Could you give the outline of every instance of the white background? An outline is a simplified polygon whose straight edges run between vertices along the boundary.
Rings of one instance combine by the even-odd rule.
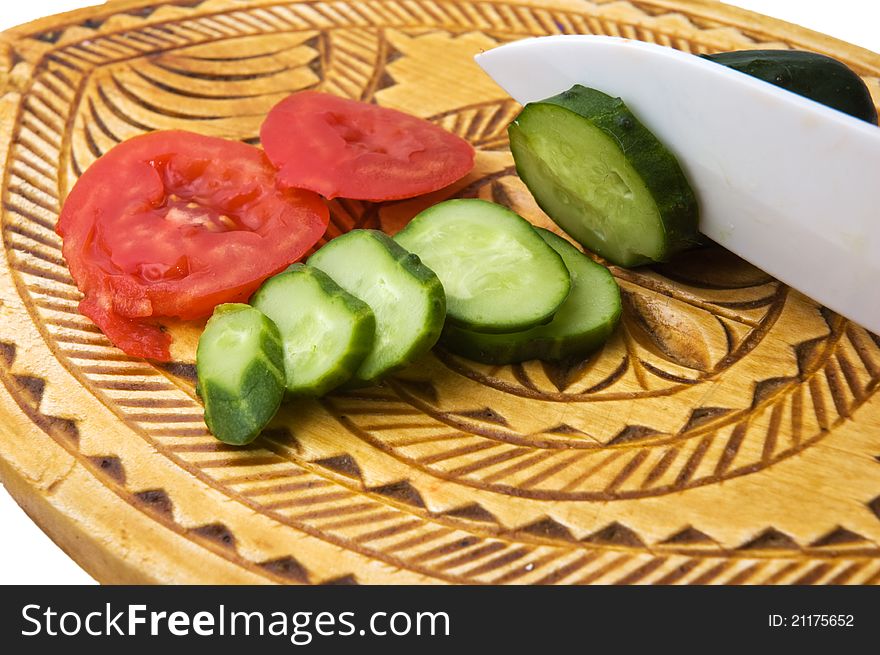
[[[0,584],[94,584],[94,580],[47,538],[30,520],[0,485],[0,523],[4,528],[0,544]],[[811,0],[736,0],[729,3],[807,27],[880,53],[880,4],[877,0],[840,0],[815,2]],[[98,3],[94,0],[3,0],[0,9],[0,30],[41,17]],[[30,565],[38,561],[40,566]]]

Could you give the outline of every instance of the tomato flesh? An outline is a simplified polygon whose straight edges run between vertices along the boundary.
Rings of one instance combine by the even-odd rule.
[[[263,280],[300,258],[324,233],[330,216],[321,198],[310,191],[276,187],[275,171],[261,150],[243,143],[181,131],[164,131],[145,134],[121,143],[96,161],[79,179],[66,200],[56,229],[63,239],[63,253],[76,283],[85,296],[79,310],[94,321],[113,343],[130,355],[168,361],[170,336],[151,320],[159,317],[197,318],[208,315],[218,303],[245,301]]]
[[[376,201],[407,198],[437,190],[461,178],[473,168],[474,148],[459,137],[426,120],[395,110],[314,91],[304,91],[292,95],[278,103],[269,113],[261,128],[261,140],[268,157],[279,170],[278,181],[286,187],[311,189],[329,199],[337,197]]]

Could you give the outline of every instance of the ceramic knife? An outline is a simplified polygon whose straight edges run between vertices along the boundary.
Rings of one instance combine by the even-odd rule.
[[[523,39],[476,55],[476,62],[513,98],[523,104],[558,94],[577,83],[623,99],[636,116],[676,155],[698,198],[700,209],[700,232],[799,291],[875,333],[880,333],[880,128],[846,114],[714,62],[664,46],[622,38],[594,35],[564,35]]]

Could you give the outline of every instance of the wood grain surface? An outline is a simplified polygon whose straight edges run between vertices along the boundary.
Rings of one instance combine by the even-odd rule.
[[[880,56],[812,32],[711,2],[650,0],[636,2],[379,0],[347,1],[192,0],[164,3],[124,0],[29,24],[0,35],[0,130],[3,256],[0,270],[0,478],[33,518],[100,582],[227,583],[861,583],[880,581],[880,338],[841,318],[718,247],[689,252],[670,264],[631,270],[612,268],[624,294],[624,320],[604,350],[585,360],[497,367],[480,365],[439,350],[382,385],[286,406],[263,436],[249,448],[225,447],[207,433],[194,392],[194,349],[201,323],[172,323],[175,363],[160,366],[127,358],[77,311],[78,292],[67,270],[54,229],[61,203],[79,174],[116,143],[145,131],[175,127],[257,143],[259,126],[269,107],[292,91],[316,88],[423,116],[469,139],[478,150],[476,171],[454,187],[425,198],[381,204],[334,200],[328,239],[355,226],[396,230],[421,208],[451,195],[487,198],[510,206],[537,224],[549,225],[512,169],[505,128],[519,108],[472,63],[474,53],[524,36],[564,32],[624,35],[697,53],[756,47],[809,49],[838,57],[856,70],[880,99]]]

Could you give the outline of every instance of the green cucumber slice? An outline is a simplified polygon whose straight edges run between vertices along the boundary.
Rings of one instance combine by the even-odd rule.
[[[198,392],[204,403],[205,422],[214,436],[222,442],[237,445],[246,444],[254,440],[275,414],[282,400],[284,387],[283,354],[280,334],[274,323],[256,309],[245,304],[232,303],[218,305],[199,340],[197,351]]]
[[[539,205],[563,230],[588,249],[621,266],[631,266],[668,259],[674,254],[697,243],[698,206],[695,197],[676,159],[636,118],[621,100],[576,84],[569,90],[540,102],[528,103],[509,127],[508,133],[517,171]]]
[[[368,305],[339,287],[327,274],[316,268],[297,263],[263,283],[251,300],[251,304],[274,322],[280,331],[283,346],[286,393],[292,396],[321,396],[350,379],[371,349],[375,332],[375,319]]]
[[[560,256],[539,237],[530,223],[506,207],[478,199],[456,199],[443,202],[422,211],[394,239],[405,248],[417,254],[439,277],[446,292],[448,321],[458,326],[483,332],[507,332],[525,329],[548,322],[568,295],[570,288],[570,276]]]
[[[552,361],[588,354],[602,345],[614,330],[621,313],[621,298],[618,286],[608,269],[593,261],[564,239],[547,230],[536,228],[541,237],[562,257],[571,275],[572,285],[571,292],[550,323],[524,331],[505,334],[488,334],[471,331],[447,324],[441,338],[441,344],[449,351],[486,364],[511,364],[533,359]]]
[[[432,348],[440,335],[446,312],[446,302],[443,288],[437,276],[414,255],[408,252],[381,231],[360,229],[351,231],[330,241],[311,256],[307,264],[323,271],[346,291],[365,302],[372,310],[376,323],[376,335],[371,349],[351,379],[351,385],[372,383],[387,373],[403,368]]]

